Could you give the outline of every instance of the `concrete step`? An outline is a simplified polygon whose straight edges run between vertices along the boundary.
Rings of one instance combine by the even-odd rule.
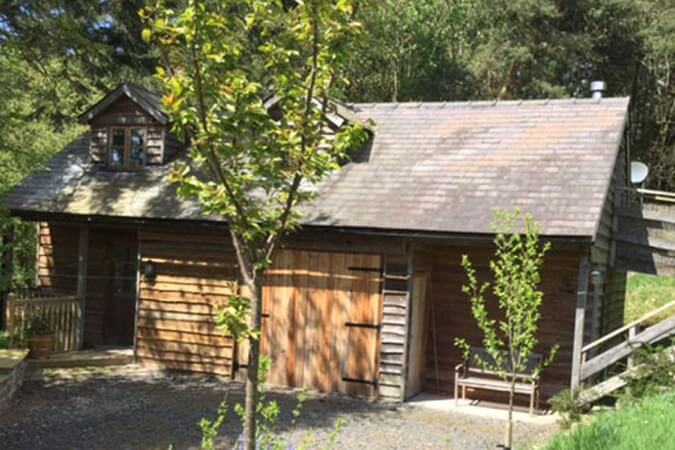
[[[55,353],[48,359],[28,359],[29,369],[58,368],[91,367],[89,366],[106,366],[125,365],[133,363],[133,350],[130,348],[112,348],[96,349],[90,349],[59,353]]]

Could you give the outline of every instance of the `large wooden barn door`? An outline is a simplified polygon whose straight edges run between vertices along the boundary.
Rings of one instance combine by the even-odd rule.
[[[273,267],[268,270],[263,295],[263,326],[262,351],[273,359],[268,381],[274,384],[303,387],[324,392],[335,391],[364,396],[375,396],[378,367],[379,334],[381,315],[381,256],[373,255],[283,250],[278,253]]]

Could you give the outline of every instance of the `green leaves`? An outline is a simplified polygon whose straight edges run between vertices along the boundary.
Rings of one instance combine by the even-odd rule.
[[[481,360],[475,361],[480,367],[499,373],[506,381],[513,381],[516,373],[524,373],[528,367],[528,362],[537,344],[537,334],[543,295],[538,289],[540,274],[546,252],[550,249],[550,243],[539,244],[539,227],[530,215],[526,215],[522,224],[520,218],[520,214],[517,210],[513,212],[496,211],[493,228],[495,232],[495,258],[488,264],[493,276],[493,283],[479,283],[476,271],[467,255],[463,256],[461,264],[467,276],[467,284],[463,285],[462,292],[469,297],[472,313],[483,336],[483,346],[494,361],[494,365]],[[486,295],[490,288],[502,316],[499,321],[489,317]],[[550,351],[545,359],[535,368],[531,375],[536,377],[542,369],[550,364],[557,351],[557,344]],[[464,352],[465,358],[469,358],[469,345],[465,339],[456,339],[455,344]]]
[[[242,296],[233,295],[229,297],[226,305],[218,307],[215,320],[217,328],[223,332],[226,336],[230,336],[239,342],[252,338],[259,339],[259,330],[252,330],[248,324],[250,320],[251,304],[250,299]]]
[[[165,66],[155,74],[165,87],[164,103],[177,136],[190,138],[190,163],[177,167],[170,176],[170,181],[177,184],[179,195],[198,199],[205,214],[216,214],[226,219],[238,262],[242,281],[248,289],[248,296],[232,295],[226,305],[218,310],[216,321],[221,330],[238,340],[247,339],[250,344],[247,386],[247,411],[240,407],[235,410],[245,419],[245,447],[252,449],[257,441],[265,448],[278,448],[277,441],[265,441],[269,425],[276,422],[280,410],[275,402],[256,402],[258,387],[264,378],[265,368],[258,369],[260,345],[262,278],[284,236],[299,226],[298,206],[312,197],[311,185],[319,182],[338,167],[338,161],[351,147],[364,143],[368,133],[358,126],[345,127],[333,140],[325,117],[330,111],[329,99],[340,80],[338,64],[344,41],[354,28],[349,23],[353,9],[351,0],[308,0],[287,8],[282,1],[244,0],[188,0],[180,11],[171,10],[160,0],[143,12],[149,31],[143,35],[161,47]],[[255,412],[250,405],[259,405]]]
[[[341,42],[352,32],[353,1],[311,0],[286,9],[282,3],[252,0],[230,0],[226,1],[189,1],[181,11],[173,11],[159,2],[144,11],[149,31],[143,34],[160,46],[165,57],[165,66],[158,70],[156,76],[166,87],[164,101],[176,133],[191,138],[192,163],[175,171],[169,179],[179,185],[179,194],[197,198],[207,214],[217,214],[226,218],[243,251],[245,266],[255,269],[252,280],[267,267],[277,239],[297,226],[296,206],[313,195],[306,184],[315,184],[339,167],[337,163],[349,149],[362,145],[367,138],[367,132],[359,126],[348,126],[338,132],[334,140],[325,133],[329,97],[335,88]]]

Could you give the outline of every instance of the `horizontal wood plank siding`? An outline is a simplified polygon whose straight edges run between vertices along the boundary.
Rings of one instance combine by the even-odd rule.
[[[39,242],[37,268],[39,285],[54,291],[72,294],[76,293],[79,232],[79,228],[75,226],[60,225],[41,221],[39,225]]]
[[[162,125],[147,126],[146,159],[146,164],[151,165],[159,165],[163,163],[164,141],[164,136],[163,134],[164,126]]]
[[[166,129],[164,133],[164,163],[172,161],[185,146],[178,139],[178,138],[167,129]]]
[[[408,293],[410,284],[407,278],[409,270],[407,257],[402,253],[401,255],[386,255],[383,275],[384,279],[383,288],[383,308],[380,355],[380,395],[384,398],[399,401],[403,399],[407,332],[407,323],[409,312],[409,302]]]
[[[153,125],[158,122],[143,110],[132,100],[125,96],[122,96],[105,110],[93,118],[91,122],[92,126],[109,126],[114,125],[118,126],[133,125]]]
[[[617,203],[618,189],[626,186],[626,168],[625,153],[623,149],[618,156],[603,208],[599,223],[595,242],[591,248],[591,270],[599,271],[602,277],[602,282],[598,287],[589,286],[589,297],[585,317],[586,321],[584,336],[584,343],[587,343],[623,325],[623,309],[625,301],[625,290],[626,276],[625,272],[616,272],[614,268],[616,251],[615,237],[618,230],[618,223],[615,214]],[[595,289],[597,289],[597,295],[593,295]]]
[[[603,335],[608,333],[624,325],[624,314],[626,293],[627,281],[627,272],[615,270],[610,270],[606,280],[606,303],[603,312]]]
[[[106,163],[107,159],[108,146],[108,127],[104,126],[96,126],[92,125],[91,129],[90,152],[92,162],[99,163]]]
[[[139,305],[136,338],[136,357],[139,362],[173,369],[211,373],[232,377],[234,348],[233,340],[216,328],[214,319],[217,305],[226,304],[228,297],[238,290],[236,261],[229,235],[223,230],[203,230],[198,228],[146,229],[139,233],[141,261],[145,263],[152,261],[156,268],[156,277],[153,283],[142,275],[139,288]]]

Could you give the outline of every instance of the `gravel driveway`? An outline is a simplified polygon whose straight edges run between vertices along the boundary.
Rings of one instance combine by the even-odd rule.
[[[199,448],[201,433],[197,424],[201,418],[213,416],[220,402],[227,396],[230,405],[242,400],[241,384],[204,376],[153,372],[133,367],[112,368],[53,370],[40,380],[26,382],[12,404],[0,413],[0,448],[5,450],[20,449],[40,450],[79,449],[168,449],[172,444],[174,449]],[[346,449],[494,449],[502,437],[503,421],[406,406],[393,407],[345,398],[311,396],[306,402],[296,426],[291,429],[291,412],[296,403],[296,392],[276,390],[268,395],[277,400],[283,410],[278,430],[290,441],[309,443],[308,448],[324,448],[338,418],[343,418],[345,424],[333,448]],[[516,424],[515,439],[522,444],[543,442],[556,430],[551,427]],[[238,421],[233,412],[222,426],[220,442],[222,448],[229,448],[241,431]]]

